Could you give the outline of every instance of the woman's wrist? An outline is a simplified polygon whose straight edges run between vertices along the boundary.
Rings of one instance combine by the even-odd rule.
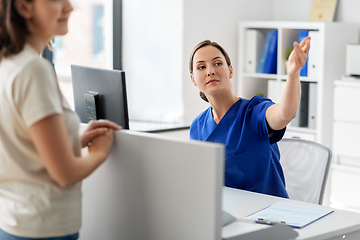
[[[101,163],[105,161],[108,155],[107,153],[100,151],[91,151],[90,153],[89,151],[89,156],[95,160],[96,161]]]
[[[300,77],[300,70],[293,72],[288,72],[287,77],[290,78],[295,78],[299,79]]]

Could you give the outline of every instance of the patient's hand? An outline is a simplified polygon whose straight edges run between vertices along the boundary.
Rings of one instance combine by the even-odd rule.
[[[123,129],[122,128],[122,127],[117,125],[117,124],[107,120],[99,120],[95,121],[94,120],[90,121],[88,126],[87,128],[81,136],[81,139],[82,147],[85,147],[89,145],[92,141],[95,138],[106,133],[108,129],[119,130]]]

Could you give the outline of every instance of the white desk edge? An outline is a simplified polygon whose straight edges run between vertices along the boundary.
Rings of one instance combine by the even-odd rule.
[[[341,236],[349,233],[358,232],[360,237],[360,214],[358,213],[335,209],[334,212],[320,219],[301,229],[295,229],[299,234],[296,240],[305,239],[309,240],[312,239],[331,239],[337,236]],[[293,200],[256,193],[235,189],[224,187],[223,192],[223,209],[233,215],[237,218],[240,219],[245,217],[270,205],[280,201],[287,201],[299,204],[305,206],[316,206],[323,208],[324,206],[307,203]]]

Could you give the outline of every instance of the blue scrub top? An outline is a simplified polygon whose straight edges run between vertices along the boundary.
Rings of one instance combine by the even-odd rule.
[[[256,96],[249,100],[240,98],[237,102],[233,104],[217,125],[213,120],[212,111],[212,107],[210,107],[195,118],[192,123],[190,129],[190,139],[220,143],[226,145],[225,172],[225,186],[240,189],[261,193],[287,198],[289,198],[285,188],[285,181],[283,171],[280,162],[280,155],[277,143],[283,136],[285,132],[285,128],[281,130],[274,131],[269,136],[265,113],[268,107],[274,104],[271,100],[260,96]]]

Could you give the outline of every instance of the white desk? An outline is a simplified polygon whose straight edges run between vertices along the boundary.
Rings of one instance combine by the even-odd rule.
[[[172,131],[189,130],[190,126],[189,124],[179,123],[160,123],[156,122],[138,121],[130,120],[129,123],[129,129],[133,131],[145,132],[152,133],[159,133],[163,132]]]
[[[337,239],[341,240],[360,239],[360,214],[358,213],[334,209],[334,212],[315,222],[301,229],[294,229],[300,234],[295,240],[306,239],[308,240],[313,239],[329,239],[333,240]],[[288,201],[295,202],[301,205],[308,206],[318,206],[313,204],[290,200],[277,197],[240,190],[225,187],[223,191],[223,209],[239,219],[243,218],[266,207],[279,201]],[[342,236],[346,235],[345,238]]]

